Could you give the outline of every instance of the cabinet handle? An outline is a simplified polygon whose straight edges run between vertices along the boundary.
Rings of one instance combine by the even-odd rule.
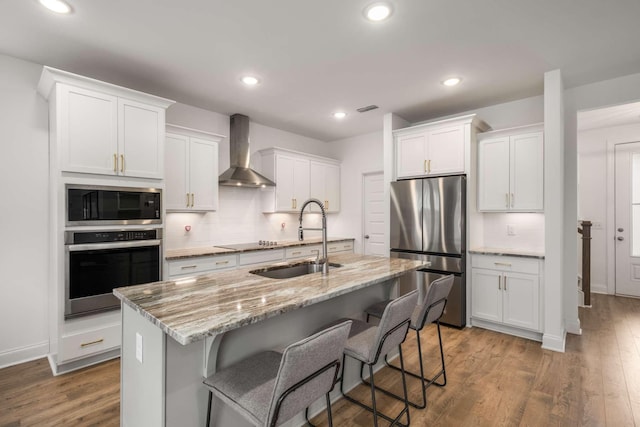
[[[504,276],[504,282],[503,280],[504,285],[504,287],[503,285],[505,292],[507,289],[507,278],[508,277]]]
[[[328,212],[329,208],[329,201],[327,200],[325,200],[325,208]]]
[[[350,245],[344,245],[343,248],[348,249],[350,248]],[[366,238],[368,238],[367,236]]]
[[[113,169],[114,173],[117,173],[117,167],[118,169],[117,160],[117,155],[115,152],[113,155]]]
[[[190,197],[189,193],[186,193],[186,207],[189,207],[190,205]]]
[[[501,276],[499,275],[497,276],[498,280],[498,289],[501,290]]]
[[[227,261],[220,261],[216,262],[216,265],[224,265],[229,263],[229,260],[225,260]]]
[[[97,340],[85,343],[82,343],[80,344],[81,348],[85,348],[85,347],[101,343],[105,340],[102,338]]]
[[[195,199],[194,193],[191,193],[191,207],[194,207]]]
[[[509,197],[509,193],[505,193],[506,208],[509,208],[510,202]]]
[[[124,173],[125,167],[125,159],[124,154],[122,154],[120,155],[121,161],[120,169],[121,173]]]
[[[511,206],[513,209],[514,205],[514,193],[511,193]]]
[[[302,253],[299,251],[295,252],[292,252],[292,255],[299,255]]]
[[[430,167],[431,163],[431,161],[429,158],[428,163],[428,173],[432,172],[431,171],[431,165]]]
[[[334,247],[330,247],[327,249],[332,250],[336,250],[337,248],[335,245]]]
[[[501,262],[494,262],[494,265],[499,266],[504,266],[511,267],[512,265],[511,263]]]
[[[294,207],[292,208],[297,209],[297,198],[295,198],[293,199],[294,203]]]
[[[424,163],[424,164],[423,168],[425,173],[427,173],[427,161],[425,158]]]
[[[187,269],[195,268],[198,266],[196,265],[189,265],[185,266],[182,266],[181,268],[182,270]]]

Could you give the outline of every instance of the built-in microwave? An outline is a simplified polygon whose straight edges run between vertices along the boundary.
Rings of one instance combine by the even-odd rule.
[[[152,188],[140,188],[97,186],[83,186],[68,184],[66,188],[66,226],[81,225],[124,225],[133,224],[137,225],[152,224],[158,224],[162,222],[161,197],[161,190]]]

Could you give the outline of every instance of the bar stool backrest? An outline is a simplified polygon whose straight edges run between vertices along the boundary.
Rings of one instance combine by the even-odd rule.
[[[376,363],[379,356],[384,355],[401,344],[404,340],[409,326],[409,321],[413,311],[416,306],[419,292],[415,290],[393,300],[386,306],[379,323],[374,345],[371,348],[371,352],[369,358],[370,362]],[[398,328],[404,321],[407,324]]]
[[[348,320],[323,330],[309,337],[288,346],[284,351],[277,376],[269,412],[267,425],[278,425],[290,419],[327,393],[333,388],[344,349],[350,330],[352,321]]]
[[[422,304],[417,306],[414,311],[412,317],[412,325],[418,330],[422,329],[424,325],[429,324],[437,320],[442,316],[448,296],[451,290],[454,280],[454,275],[449,275],[435,280],[430,284],[425,298]]]

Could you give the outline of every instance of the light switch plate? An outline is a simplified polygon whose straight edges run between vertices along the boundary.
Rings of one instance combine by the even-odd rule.
[[[515,236],[516,234],[514,225],[507,225],[507,234],[510,236]]]
[[[143,338],[141,334],[140,333],[136,333],[136,359],[141,363],[143,363]]]

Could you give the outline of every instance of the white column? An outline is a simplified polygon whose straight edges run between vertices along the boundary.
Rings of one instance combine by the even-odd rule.
[[[565,267],[572,261],[565,259],[564,254],[565,226],[564,222],[565,216],[564,183],[564,121],[563,84],[560,69],[544,73],[544,133],[545,145],[544,156],[545,174],[544,195],[545,217],[545,270],[543,300],[544,314],[543,348],[564,352],[566,334],[563,311],[565,294]],[[570,230],[575,233],[575,217]]]

